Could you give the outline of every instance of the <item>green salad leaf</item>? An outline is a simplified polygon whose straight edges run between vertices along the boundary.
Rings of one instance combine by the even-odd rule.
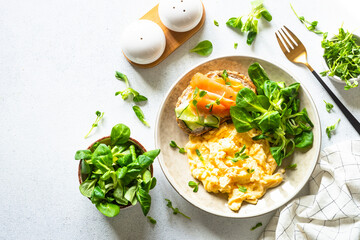
[[[214,25],[218,27],[219,25],[219,24],[215,19],[214,21]]]
[[[294,152],[295,148],[306,148],[311,146],[313,142],[313,135],[312,131],[313,125],[305,108],[300,111],[300,101],[298,97],[300,85],[299,83],[295,83],[288,86],[283,82],[277,82],[270,80],[265,71],[259,63],[253,63],[248,69],[248,73],[251,79],[257,88],[258,96],[250,88],[244,88],[239,91],[236,98],[236,106],[230,107],[230,114],[235,127],[238,132],[246,132],[254,128],[261,130],[262,133],[252,138],[255,140],[267,139],[270,144],[270,151],[276,162],[280,167],[283,159],[289,156]],[[240,160],[242,155],[239,153]]]
[[[208,56],[212,53],[213,49],[213,47],[212,43],[208,40],[204,40],[204,41],[198,43],[194,48],[190,50],[190,52],[194,52],[200,55],[204,56]]]

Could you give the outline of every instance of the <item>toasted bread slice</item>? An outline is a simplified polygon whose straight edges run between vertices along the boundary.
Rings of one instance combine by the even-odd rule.
[[[234,81],[236,81],[240,83],[245,87],[249,88],[256,93],[256,88],[252,81],[249,78],[242,74],[237,72],[231,71],[227,71],[229,80]],[[194,130],[189,129],[183,121],[177,118],[177,122],[180,128],[188,134],[197,136],[202,134],[214,128],[209,127],[205,126]],[[179,97],[177,102],[176,107],[178,107],[183,104],[187,104],[191,101],[194,90],[192,86],[189,85],[183,92],[181,96]],[[221,77],[223,71],[211,71],[204,76],[209,77],[207,78]],[[220,119],[220,124],[231,119],[230,113],[226,116],[222,116]]]

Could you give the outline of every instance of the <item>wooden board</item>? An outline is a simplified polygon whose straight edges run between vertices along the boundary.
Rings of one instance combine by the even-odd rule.
[[[191,30],[186,32],[175,32],[165,27],[162,23],[158,14],[158,9],[159,3],[142,17],[139,19],[144,19],[149,20],[154,22],[160,26],[164,32],[166,39],[166,46],[164,52],[159,59],[152,63],[148,64],[138,64],[133,62],[127,58],[125,54],[124,55],[127,60],[133,65],[142,68],[150,68],[156,66],[166,58],[180,46],[201,29],[205,21],[205,9],[203,4],[203,13],[202,18],[197,26]]]

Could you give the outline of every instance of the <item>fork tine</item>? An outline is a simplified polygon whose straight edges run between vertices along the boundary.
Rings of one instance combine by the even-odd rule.
[[[286,32],[287,31],[283,31],[285,30],[281,28],[282,33],[283,32],[287,39],[290,44],[295,48],[295,46],[297,46],[298,45],[295,40],[294,40],[290,37],[289,36]]]
[[[289,52],[293,49],[292,45],[289,44],[291,43],[287,41],[286,37],[284,37],[280,30],[278,32],[280,36],[287,48]]]
[[[291,32],[286,26],[283,26],[294,40],[295,41],[297,45],[301,45],[302,44],[300,40],[296,37],[296,35]]]
[[[275,32],[276,37],[278,42],[281,49],[285,55],[289,52],[288,51],[283,44],[279,37],[277,33]]]

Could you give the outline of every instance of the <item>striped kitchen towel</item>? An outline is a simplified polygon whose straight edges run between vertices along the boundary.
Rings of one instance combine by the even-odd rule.
[[[326,240],[333,239],[360,240],[360,140],[353,140],[334,145],[325,149],[321,153],[320,158],[312,175],[309,180],[310,188],[310,195],[297,198],[278,210],[259,239],[263,240],[278,239],[313,239]]]

